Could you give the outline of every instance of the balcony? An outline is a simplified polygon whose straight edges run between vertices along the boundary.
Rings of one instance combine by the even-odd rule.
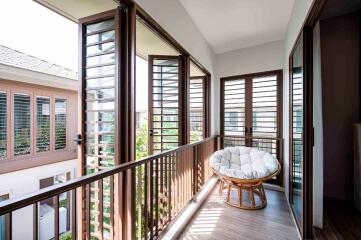
[[[52,225],[48,227],[53,233],[54,239],[115,239],[128,238],[124,234],[136,239],[155,239],[162,238],[167,239],[179,237],[186,239],[232,239],[237,235],[265,237],[264,233],[275,238],[282,236],[288,239],[294,239],[298,237],[296,227],[292,219],[284,194],[276,191],[267,190],[267,195],[269,199],[268,205],[265,209],[258,211],[241,210],[225,205],[216,193],[217,178],[213,175],[209,163],[210,156],[221,147],[224,137],[214,136],[195,143],[186,145],[138,160],[119,165],[60,184],[45,188],[35,193],[0,203],[0,213],[4,222],[7,239],[19,239],[18,227],[23,220],[21,217],[23,213],[31,211],[32,220],[26,224],[32,226],[32,236],[28,239],[39,239],[41,229],[39,225],[41,216],[39,209],[41,202],[45,200],[53,201],[53,207],[54,211]],[[62,208],[64,204],[69,206],[70,228],[66,233],[61,222],[62,216]],[[135,184],[131,188],[131,193],[122,191],[119,187],[124,180]],[[69,194],[66,203],[60,200],[64,194]],[[259,232],[259,229],[270,230]],[[236,193],[232,193],[232,197],[236,197]],[[122,207],[127,208],[123,212]],[[107,183],[109,188],[104,187]]]

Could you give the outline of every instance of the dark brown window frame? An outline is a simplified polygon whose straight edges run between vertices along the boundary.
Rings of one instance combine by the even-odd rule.
[[[252,81],[253,78],[260,77],[264,77],[273,75],[277,75],[277,135],[274,139],[278,142],[277,153],[277,157],[282,167],[283,165],[283,102],[283,70],[279,69],[281,70],[276,70],[261,72],[224,77],[220,77],[220,130],[221,136],[224,136],[225,131],[224,128],[224,119],[225,115],[224,106],[224,90],[225,82],[227,81],[243,79],[245,80],[245,119],[245,128],[252,128],[252,88],[248,87],[251,84],[246,84],[246,82]],[[269,183],[275,184],[280,186],[284,186],[283,179],[283,172],[282,170],[275,180],[270,180]],[[250,140],[254,138],[253,136],[246,140],[246,145],[251,146]],[[245,134],[246,138],[249,133]]]
[[[84,92],[85,80],[85,53],[84,49],[86,32],[83,26],[111,18],[115,18],[115,29],[116,33],[115,40],[116,44],[115,51],[117,53],[115,62],[116,68],[115,81],[116,79],[115,110],[116,120],[115,131],[117,136],[115,136],[115,154],[116,164],[124,163],[135,159],[135,70],[135,23],[137,14],[156,32],[168,43],[176,49],[181,55],[184,66],[188,66],[183,68],[185,79],[181,87],[182,103],[182,122],[187,123],[188,115],[188,106],[189,102],[188,95],[189,63],[191,59],[205,73],[209,82],[208,89],[209,92],[207,100],[209,103],[207,107],[208,125],[210,126],[210,73],[173,38],[151,17],[133,1],[125,1],[116,9],[84,18],[79,20],[79,47],[80,51],[79,62],[79,77],[81,86],[79,94],[81,105],[79,110],[81,113],[80,121],[83,126],[86,120],[83,115],[86,109]],[[128,194],[120,194],[123,199],[114,199],[116,208],[114,210],[120,219],[115,219],[115,223],[116,233],[122,235],[116,235],[115,238],[133,239],[134,227],[134,222],[131,220],[134,215],[135,207],[130,199],[134,198],[135,172],[133,171],[116,178],[114,189],[119,192],[125,192]],[[85,146],[84,141],[79,137],[79,144],[80,174],[84,176],[85,156]],[[181,146],[188,143],[187,132],[188,124],[183,124]],[[79,130],[80,137],[85,138],[85,127]],[[85,191],[82,191],[81,197],[85,198]],[[85,229],[80,229],[79,234],[83,233]],[[210,132],[210,127],[207,130],[207,136]]]
[[[211,136],[211,75],[209,71],[201,64],[179,43],[165,30],[147,13],[137,4],[135,2],[136,13],[150,29],[152,29],[160,38],[171,46],[180,53],[183,58],[184,63],[183,64],[184,78],[182,86],[185,90],[181,90],[181,95],[183,96],[182,107],[182,118],[184,123],[186,123],[181,131],[182,139],[183,139],[181,145],[188,144],[190,140],[189,133],[189,97],[190,61],[204,73],[206,90],[205,95],[205,121],[204,138]]]
[[[202,109],[203,107],[202,112],[203,116],[202,117],[202,139],[208,138],[207,137],[211,134],[209,133],[210,127],[208,123],[209,118],[208,114],[209,102],[209,82],[207,76],[191,76],[189,79],[190,81],[194,79],[196,80],[198,79],[202,79],[202,91],[203,96],[202,103],[203,104]],[[188,120],[189,128],[189,134],[190,132],[190,115]],[[190,136],[189,138],[189,144],[190,142]],[[189,96],[190,98],[190,93]]]

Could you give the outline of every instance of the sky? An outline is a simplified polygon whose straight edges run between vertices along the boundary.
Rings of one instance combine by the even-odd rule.
[[[1,31],[0,38],[0,45],[3,45],[52,63],[56,64],[74,71],[78,71],[78,25],[64,17],[54,12],[31,0],[0,0],[0,27]],[[146,61],[138,57],[136,59],[136,91],[137,95],[136,102],[136,110],[145,110],[149,107],[147,105],[148,99],[148,66]]]
[[[14,49],[72,70],[78,71],[78,25],[62,16],[50,10],[31,0],[0,0],[0,27],[1,31],[0,38],[0,44]]]

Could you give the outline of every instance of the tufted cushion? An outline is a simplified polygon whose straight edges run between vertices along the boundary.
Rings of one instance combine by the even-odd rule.
[[[239,146],[241,147],[228,147],[222,150],[220,150],[214,153],[211,158],[211,164],[213,168],[222,174],[231,177],[243,179],[251,179],[264,178],[270,176],[278,170],[279,165],[277,160],[274,156],[267,152],[259,150],[255,148],[247,147]]]

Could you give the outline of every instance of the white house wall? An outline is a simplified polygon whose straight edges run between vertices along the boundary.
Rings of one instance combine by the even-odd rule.
[[[75,175],[78,162],[76,158],[75,160],[66,161],[58,163],[46,165],[42,166],[0,175],[0,195],[6,194],[10,194],[10,199],[25,195],[34,192],[38,191],[40,188],[40,180],[46,178],[54,176],[60,174],[70,172],[72,179]],[[13,240],[21,240],[28,239],[27,236],[32,236],[33,231],[32,220],[33,222],[32,216],[33,210],[32,206],[15,211],[13,214]]]

